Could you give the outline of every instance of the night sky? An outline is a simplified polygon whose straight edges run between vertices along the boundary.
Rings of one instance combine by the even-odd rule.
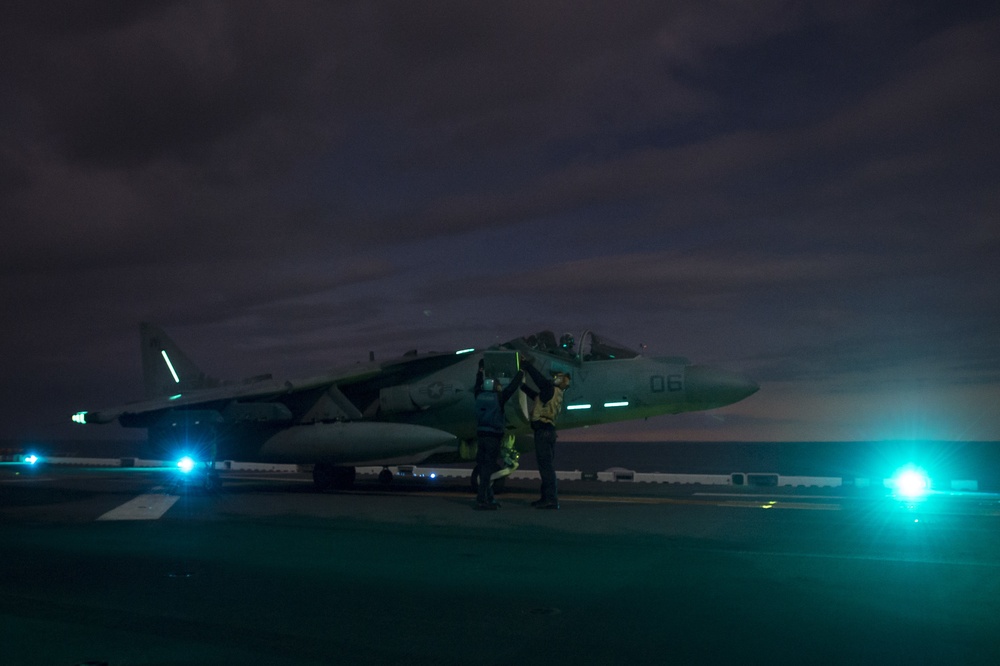
[[[544,329],[562,332],[592,329],[655,356],[676,355],[746,373],[762,386],[759,394],[726,409],[565,433],[562,439],[853,440],[909,438],[1000,441],[1000,5],[994,2],[847,1],[509,2],[26,2],[0,7],[0,299],[3,309],[0,438],[111,438],[142,434],[116,426],[74,426],[70,414],[141,399],[138,322],[158,322],[209,374],[236,379],[267,372],[283,378],[407,352],[485,346]]]

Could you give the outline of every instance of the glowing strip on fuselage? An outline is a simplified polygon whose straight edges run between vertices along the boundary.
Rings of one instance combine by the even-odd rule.
[[[608,402],[603,405],[605,408],[622,407],[630,405],[628,401],[619,401],[617,402]]]
[[[577,404],[575,405],[567,405],[566,410],[577,410],[590,409],[592,404]]]
[[[171,374],[176,384],[180,382],[179,378],[167,354],[166,350],[161,350],[161,354],[164,359]]]
[[[475,349],[473,348],[469,348],[465,349],[459,350],[455,352],[455,355],[460,355],[470,353],[475,351]]]

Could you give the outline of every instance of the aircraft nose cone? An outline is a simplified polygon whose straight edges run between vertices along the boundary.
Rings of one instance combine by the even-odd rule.
[[[703,408],[719,407],[737,402],[751,395],[760,389],[757,383],[742,375],[732,372],[708,366],[695,365],[686,367],[685,374],[685,386],[687,402],[696,403]]]

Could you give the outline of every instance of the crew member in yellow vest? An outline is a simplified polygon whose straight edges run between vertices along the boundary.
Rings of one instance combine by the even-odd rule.
[[[521,389],[535,401],[531,413],[531,426],[534,432],[536,460],[541,480],[541,498],[531,503],[535,508],[546,509],[559,509],[557,482],[554,464],[554,448],[557,437],[555,424],[562,409],[564,391],[569,387],[571,379],[569,374],[561,372],[555,373],[551,380],[536,369],[529,359],[522,360],[523,367],[531,377],[539,390],[535,390],[523,383]]]

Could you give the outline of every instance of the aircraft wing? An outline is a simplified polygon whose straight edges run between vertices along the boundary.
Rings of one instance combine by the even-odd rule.
[[[374,363],[361,367],[357,366],[296,381],[280,381],[268,379],[239,384],[224,384],[215,388],[197,389],[163,397],[159,397],[100,410],[80,412],[74,415],[74,421],[82,423],[107,423],[121,419],[123,425],[135,425],[155,419],[158,413],[177,410],[218,409],[225,411],[227,405],[273,405],[277,408],[269,411],[277,413],[280,397],[299,392],[318,391],[325,387],[332,400],[339,391],[337,385],[357,383],[374,378],[383,373],[383,369]],[[343,397],[340,407],[349,417],[360,418],[362,413],[348,400]],[[266,410],[258,410],[259,416],[266,416]]]

